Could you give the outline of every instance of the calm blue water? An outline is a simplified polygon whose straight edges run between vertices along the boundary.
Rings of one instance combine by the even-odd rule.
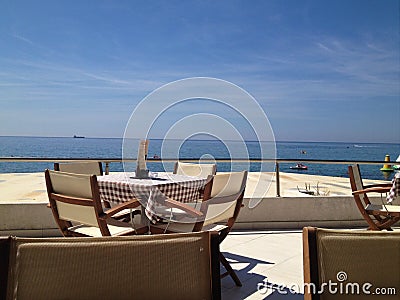
[[[81,139],[67,138],[25,137],[0,137],[0,157],[16,157],[85,158],[122,158],[122,138],[85,138]],[[379,161],[384,160],[386,154],[390,155],[394,161],[400,153],[400,144],[321,143],[311,142],[276,142],[277,158],[288,159],[295,159],[300,162],[304,159],[335,160],[364,160]],[[230,142],[224,143],[215,140],[209,141],[190,140],[183,143],[179,141],[171,141],[165,146],[161,140],[151,140],[149,146],[149,158],[155,154],[170,158],[178,157],[183,158],[197,158],[207,154],[215,158],[247,158],[247,154],[240,150],[248,151],[250,158],[260,158],[262,150],[265,158],[273,158],[272,148],[268,145],[260,145],[256,142],[246,142],[245,148],[241,142]],[[300,172],[308,174],[347,177],[347,165],[339,165],[311,164],[309,162],[307,171],[296,171],[289,168],[292,164],[281,164],[280,168],[281,172]],[[0,173],[29,172],[40,172],[47,168],[53,168],[53,163],[8,163],[2,162],[0,166]],[[361,169],[363,177],[373,179],[385,179],[384,173],[380,171],[380,165],[362,165]],[[232,169],[241,169],[246,168],[252,171],[273,171],[273,164],[262,165],[255,163],[249,165],[237,164]],[[172,163],[164,165],[160,163],[152,163],[147,165],[151,171],[172,171]],[[123,171],[123,163],[113,163],[109,166],[111,171]],[[218,163],[218,171],[229,171],[231,167],[228,163]],[[389,179],[394,174],[389,174]]]

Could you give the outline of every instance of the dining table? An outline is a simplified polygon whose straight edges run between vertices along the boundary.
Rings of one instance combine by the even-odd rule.
[[[164,205],[166,199],[171,199],[184,203],[195,202],[201,199],[202,193],[207,181],[207,178],[196,177],[183,175],[173,174],[165,172],[151,173],[149,178],[137,178],[134,172],[119,172],[97,177],[101,201],[108,201],[111,205],[115,205],[136,199],[140,202],[147,218],[153,223],[159,222],[161,218],[157,215],[156,208]]]
[[[387,197],[387,201],[388,203],[392,203],[396,197],[399,197],[400,195],[400,172],[397,172],[394,176],[392,180],[392,186]]]

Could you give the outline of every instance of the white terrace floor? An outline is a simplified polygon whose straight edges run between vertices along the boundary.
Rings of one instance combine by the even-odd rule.
[[[232,231],[221,245],[221,250],[236,271],[243,285],[242,287],[237,287],[229,275],[222,280],[222,299],[228,300],[243,299],[303,299],[302,289],[303,283],[302,236],[301,230],[295,231]],[[294,293],[289,290],[290,286],[293,289],[301,293]]]

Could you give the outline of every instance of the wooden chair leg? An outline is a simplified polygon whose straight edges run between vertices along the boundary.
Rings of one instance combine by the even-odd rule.
[[[394,230],[390,227],[399,221],[400,219],[399,217],[390,217],[390,216],[383,219],[381,221],[377,226],[379,231],[380,230],[385,229],[389,231],[390,231]]]
[[[232,268],[229,263],[221,252],[219,254],[220,261],[227,271],[223,274],[221,274],[221,278],[226,277],[224,276],[230,275],[231,277],[234,281],[237,286],[242,286],[242,284],[239,278],[235,272]]]

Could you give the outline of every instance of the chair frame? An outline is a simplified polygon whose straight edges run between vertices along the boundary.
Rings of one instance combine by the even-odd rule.
[[[182,210],[188,214],[192,217],[197,219],[193,228],[193,232],[201,231],[205,218],[206,211],[207,207],[206,203],[211,197],[211,193],[213,181],[213,176],[209,175],[207,179],[207,182],[203,190],[201,191],[202,195],[202,200],[200,210],[197,210],[182,202],[177,201],[169,198],[165,200],[165,206],[168,208],[174,208]],[[167,230],[162,229],[155,226],[150,226],[151,233],[156,234],[171,233],[175,233],[175,232]]]
[[[103,176],[103,170],[102,163],[99,161],[93,161],[89,162],[82,162],[60,163],[54,163],[54,170],[57,171],[67,172],[71,173],[82,174],[92,175]],[[68,165],[77,166],[81,166],[85,164],[89,164],[94,165],[97,163],[98,165],[98,172],[91,172],[87,170],[83,171],[84,170],[79,170],[79,172],[73,171],[64,171],[62,170],[62,166]],[[130,214],[127,214],[123,212],[120,214],[113,217],[116,219],[129,221],[131,217]],[[111,204],[107,201],[103,201],[104,207],[107,208],[111,208]],[[140,214],[140,210],[139,212],[138,210],[134,212],[135,215]]]
[[[236,207],[235,205],[234,215],[230,218],[228,220],[226,224],[226,228],[225,228],[221,231],[219,236],[220,240],[220,244],[227,237],[233,226],[239,214],[241,207],[245,206],[244,205],[243,203],[244,193],[244,189],[243,191],[237,200]],[[235,271],[234,271],[222,252],[221,251],[219,255],[221,264],[225,267],[226,271],[225,273],[221,274],[221,278],[223,278],[229,275],[231,276],[237,286],[242,286],[242,284],[240,280]]]
[[[183,203],[172,199],[166,199],[166,206],[170,208],[177,208],[182,210],[199,219],[195,224],[193,228],[193,232],[201,231],[205,218],[207,207],[207,201],[211,198],[211,194],[214,177],[210,174],[207,178],[207,182],[203,190],[201,191],[202,195],[202,202],[200,208],[200,212]],[[169,233],[173,233],[168,231],[167,231]]]
[[[382,184],[364,185],[362,181],[359,165],[355,163],[355,165],[348,166],[348,171],[352,190],[352,194],[356,203],[357,207],[368,224],[369,226],[369,230],[383,230],[381,229],[392,230],[391,226],[400,220],[400,211],[394,211],[390,209],[392,205],[373,205],[370,201],[367,194],[370,193],[385,193],[389,192],[392,185],[390,183],[386,184]],[[361,181],[362,189],[358,190],[356,177],[359,177]]]
[[[302,235],[303,245],[303,265],[304,279],[304,283],[314,283],[318,288],[320,285],[319,278],[318,273],[319,275],[318,260],[317,243],[316,236],[317,228],[313,227],[304,227]],[[313,294],[308,291],[304,291],[304,300],[320,300],[320,294]]]
[[[90,175],[90,181],[92,194],[92,198],[88,199],[58,194],[54,192],[50,176],[50,172],[47,168],[45,171],[45,178],[50,206],[55,220],[61,232],[65,236],[88,236],[83,234],[75,232],[69,230],[69,228],[73,226],[72,222],[60,219],[57,207],[56,201],[77,205],[93,207],[94,208],[96,217],[100,231],[103,236],[111,236],[111,234],[108,227],[107,220],[112,218],[116,214],[127,208],[139,207],[142,204],[136,199],[126,202],[104,211],[101,203],[99,189],[96,175]],[[138,234],[147,232],[148,227],[144,227],[136,230]],[[56,171],[61,173],[75,175],[75,174]],[[127,233],[132,235],[135,231]],[[120,222],[114,219],[114,222]]]
[[[225,224],[223,229],[219,231],[219,243],[222,243],[223,241],[228,235],[236,221],[241,209],[244,205],[243,206],[243,202],[245,191],[245,185],[247,178],[247,171],[243,171],[246,173],[243,178],[242,189],[236,201],[233,216],[229,218]],[[208,180],[211,184],[206,188],[200,210],[200,214],[201,220],[196,223],[193,228],[192,232],[203,230],[203,225],[205,220],[205,216],[207,211],[208,200],[211,199],[211,195],[212,185],[213,181],[211,181],[212,176],[209,176]],[[226,272],[220,275],[221,279],[229,275],[233,280],[237,286],[243,286],[239,278],[221,251],[219,254],[221,264],[226,268]],[[153,233],[175,233],[172,231],[162,231],[158,228],[152,226],[151,231]],[[188,212],[192,208],[188,206],[183,203],[179,203],[179,208],[184,210]]]

